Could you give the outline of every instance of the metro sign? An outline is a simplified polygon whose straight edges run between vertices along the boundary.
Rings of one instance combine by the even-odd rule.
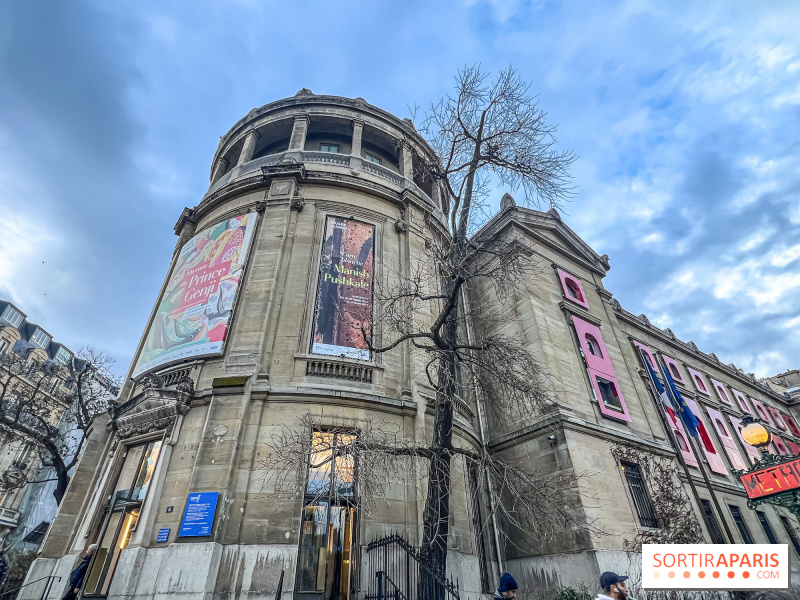
[[[800,459],[790,461],[741,475],[740,479],[743,484],[749,499],[760,499],[800,488]]]

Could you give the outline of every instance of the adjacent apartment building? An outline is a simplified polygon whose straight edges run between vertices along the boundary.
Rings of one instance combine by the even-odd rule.
[[[280,587],[284,599],[364,599],[370,579],[368,542],[393,532],[419,547],[424,497],[413,473],[388,472],[386,496],[367,510],[359,495],[358,465],[336,462],[327,469],[296,472],[292,491],[280,485],[273,473],[275,440],[305,434],[312,443],[347,444],[343,423],[381,422],[410,444],[429,438],[434,393],[424,373],[425,360],[406,345],[386,354],[372,354],[357,333],[373,319],[373,287],[425,260],[430,241],[448,234],[443,190],[418,176],[417,161],[433,152],[410,124],[360,100],[301,92],[251,111],[222,138],[213,160],[209,189],[196,207],[184,209],[175,227],[178,245],[113,411],[96,418],[89,442],[29,580],[61,575],[51,597],[63,594],[64,581],[90,543],[99,545],[85,581],[84,597],[131,598],[273,598]],[[502,569],[514,573],[524,598],[560,586],[595,589],[601,571],[634,572],[636,561],[623,544],[642,531],[659,529],[657,502],[644,469],[613,452],[623,444],[655,457],[683,457],[701,498],[698,504],[686,488],[687,510],[694,510],[707,543],[721,542],[727,525],[737,543],[790,543],[794,564],[800,565],[797,521],[787,510],[764,506],[752,511],[732,470],[746,468],[759,454],[738,435],[743,415],[754,415],[775,432],[773,452],[796,455],[800,449],[796,393],[762,382],[623,308],[602,284],[611,260],[594,252],[554,211],[542,212],[519,207],[506,195],[501,210],[475,235],[522,242],[538,265],[523,287],[498,299],[490,286],[471,285],[463,303],[505,316],[492,326],[519,341],[538,360],[552,386],[547,413],[490,419],[479,397],[467,391],[456,407],[454,444],[476,450],[485,447],[551,471],[581,473],[572,506],[597,527],[541,540],[520,538],[514,545],[502,542],[510,523],[492,518],[492,489],[457,460],[452,486],[448,568],[465,599],[492,592]],[[701,424],[701,453],[693,452],[680,422],[663,416],[648,386],[639,348],[658,370],[657,356],[664,362]],[[711,477],[707,487],[698,468],[702,463]],[[673,449],[667,427],[673,430],[679,447]],[[25,597],[42,593],[34,584]]]

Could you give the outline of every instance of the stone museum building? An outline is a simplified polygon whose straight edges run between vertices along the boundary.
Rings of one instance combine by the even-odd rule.
[[[409,444],[430,441],[434,393],[425,375],[423,357],[404,345],[383,354],[371,353],[361,333],[373,320],[373,288],[424,262],[430,241],[447,236],[445,197],[439,187],[419,177],[416,163],[433,152],[411,124],[363,101],[303,91],[251,111],[222,137],[212,163],[209,189],[194,208],[185,208],[175,227],[178,242],[161,290],[152,290],[155,302],[118,399],[111,411],[96,418],[86,450],[27,581],[59,575],[49,597],[63,596],[69,574],[90,544],[98,544],[84,584],[84,598],[270,599],[335,600],[364,600],[377,573],[370,571],[370,542],[395,533],[414,547],[421,546],[424,488],[406,473],[386,473],[386,496],[366,510],[359,486],[358,465],[341,456],[324,468],[297,469],[291,490],[272,472],[275,443],[291,431],[307,437],[311,447],[347,445],[362,422],[382,422]],[[509,524],[492,516],[492,487],[459,461],[454,461],[447,575],[458,583],[460,598],[480,598],[494,591],[500,572],[510,571],[521,585],[519,598],[535,598],[537,591],[566,586],[596,592],[599,574],[607,569],[636,575],[636,557],[626,553],[623,541],[660,527],[645,466],[620,459],[611,451],[623,443],[651,456],[684,458],[686,493],[708,544],[723,541],[727,529],[736,543],[789,543],[795,572],[800,572],[798,523],[788,510],[765,504],[752,511],[734,469],[746,469],[760,454],[739,435],[741,420],[750,414],[774,432],[773,453],[800,454],[797,376],[791,373],[763,382],[625,309],[603,285],[611,260],[586,245],[554,210],[543,212],[520,207],[506,194],[499,211],[476,235],[524,241],[539,266],[523,287],[502,300],[477,281],[463,297],[464,305],[489,305],[508,318],[496,327],[528,348],[551,383],[552,407],[544,414],[515,417],[498,426],[476,395],[466,392],[456,405],[454,445],[515,456],[549,472],[572,471],[582,474],[575,490],[577,508],[598,529],[516,544],[504,543]],[[681,423],[660,412],[641,356],[658,372],[661,359],[701,424],[699,447],[691,444]],[[25,589],[22,598],[39,598],[42,582]],[[686,471],[695,485],[700,503],[690,491]]]

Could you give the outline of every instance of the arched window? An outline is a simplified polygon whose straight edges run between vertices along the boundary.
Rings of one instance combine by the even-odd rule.
[[[581,302],[585,301],[581,290],[579,285],[573,280],[565,277],[565,282],[567,294],[572,298],[577,300]]]
[[[602,358],[602,354],[598,341],[590,334],[586,334],[585,338],[588,349],[591,354],[597,357]]]
[[[676,366],[675,365],[670,363],[669,365],[670,371],[673,377],[673,378],[682,379],[682,378]]]
[[[675,431],[675,435],[679,446],[682,452],[688,452],[689,450],[687,443],[681,432]]]
[[[698,388],[702,391],[707,391],[705,384],[699,376],[695,376],[695,381]]]
[[[720,419],[715,419],[715,425],[719,434],[725,437],[729,437],[726,429]]]
[[[756,404],[756,408],[758,412],[761,417],[765,422],[769,423],[769,420],[765,412],[761,406],[757,405]]]

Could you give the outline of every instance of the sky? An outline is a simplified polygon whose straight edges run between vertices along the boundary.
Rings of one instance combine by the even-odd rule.
[[[184,207],[197,205],[208,187],[210,164],[220,137],[250,110],[309,87],[314,93],[359,97],[402,118],[414,105],[425,107],[451,90],[457,69],[477,62],[492,73],[511,65],[530,83],[550,123],[558,125],[558,146],[579,156],[572,169],[576,194],[561,212],[566,223],[612,264],[604,284],[629,312],[646,314],[654,323],[762,378],[800,365],[800,2],[527,1],[507,0],[280,2],[270,0],[95,2],[84,0],[28,0],[0,3],[0,299],[8,299],[70,349],[92,346],[116,358],[118,373],[126,372],[169,265],[176,239],[172,229]]]

